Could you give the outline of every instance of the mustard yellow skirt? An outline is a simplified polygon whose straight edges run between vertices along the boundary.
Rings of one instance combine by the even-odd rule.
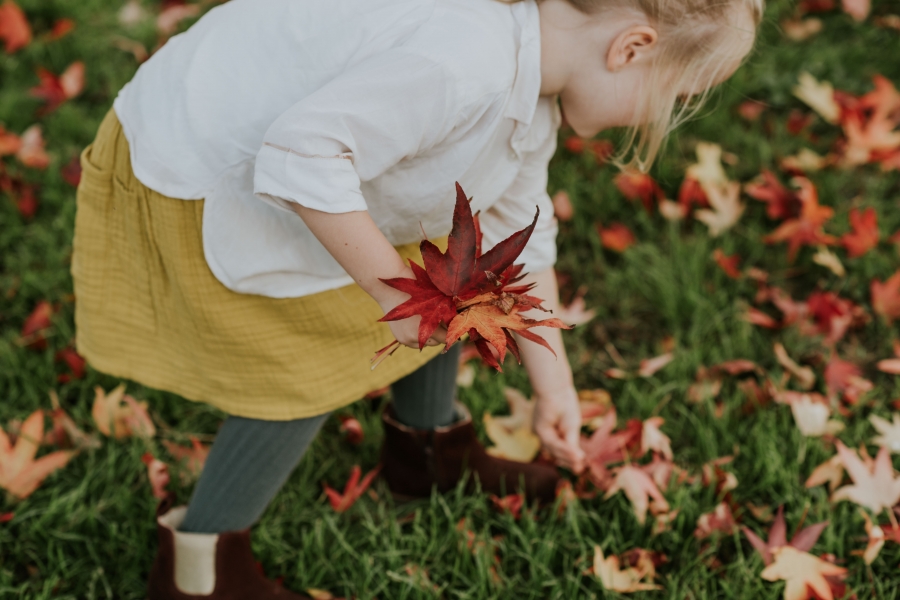
[[[372,371],[369,362],[375,351],[394,340],[387,324],[376,322],[383,315],[377,303],[356,284],[300,298],[277,299],[233,292],[223,286],[208,268],[202,247],[201,230],[204,201],[187,201],[164,196],[140,184],[131,170],[128,144],[114,111],[110,109],[99,128],[95,141],[81,153],[82,177],[78,190],[72,271],[76,301],[77,350],[99,371],[210,404],[230,414],[268,420],[288,420],[320,414],[344,406],[412,372],[438,354],[440,347],[429,347],[421,352],[403,346]],[[421,262],[417,243],[397,248],[402,256]]]

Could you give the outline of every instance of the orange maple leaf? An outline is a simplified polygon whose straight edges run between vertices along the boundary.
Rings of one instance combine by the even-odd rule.
[[[862,212],[857,209],[851,209],[849,215],[852,231],[842,236],[840,242],[846,249],[852,259],[863,255],[878,244],[880,235],[877,224],[877,217],[874,208],[869,208]]]
[[[635,236],[624,224],[618,223],[612,223],[606,229],[598,222],[596,226],[603,247],[621,253],[636,242]]]
[[[75,451],[56,451],[35,460],[36,453],[44,434],[44,413],[40,409],[33,412],[22,425],[15,445],[12,445],[6,433],[0,428],[0,488],[5,489],[20,500],[30,495],[50,473],[63,466],[73,457]]]
[[[651,504],[651,497],[654,512],[666,512],[670,509],[666,500],[651,477],[638,466],[630,465],[625,465],[616,469],[614,479],[603,499],[607,499],[619,491],[623,491],[632,504],[635,515],[641,525],[645,522],[647,511]]]
[[[359,465],[353,465],[350,476],[345,485],[343,493],[338,492],[326,484],[323,484],[324,490],[333,509],[337,512],[342,513],[349,509],[369,486],[381,468],[380,465],[368,473],[360,481],[361,475],[361,469]]]
[[[32,36],[32,32],[29,24],[24,14],[17,4],[11,0],[6,0],[0,7],[0,39],[4,40],[6,53],[10,54],[26,46],[31,42]]]
[[[627,171],[619,174],[614,178],[614,183],[623,195],[630,200],[640,200],[648,213],[652,212],[654,198],[658,203],[665,199],[665,195],[663,191],[654,179],[647,174],[634,171]]]
[[[739,267],[740,263],[740,257],[736,254],[730,256],[725,254],[720,248],[713,251],[713,258],[718,265],[725,273],[729,277],[735,279],[739,279],[741,275]]]
[[[838,240],[833,236],[826,234],[822,231],[823,224],[831,218],[834,212],[832,208],[819,205],[817,192],[812,182],[805,178],[798,177],[793,180],[800,188],[798,195],[801,202],[801,212],[798,218],[787,220],[773,232],[762,239],[766,243],[773,243],[787,241],[789,247],[788,258],[792,263],[799,248],[803,245],[833,244]]]
[[[539,321],[522,317],[514,305],[508,313],[494,303],[478,303],[458,313],[449,324],[446,336],[446,347],[448,348],[464,334],[473,331],[497,349],[499,353],[498,362],[502,364],[508,347],[516,353],[517,348],[507,343],[512,339],[506,331],[515,331],[524,338],[539,343],[555,354],[547,342],[527,329],[532,327],[543,326],[568,329],[568,325],[556,318],[547,319]]]
[[[871,302],[874,312],[884,318],[889,325],[896,319],[900,317],[900,269],[883,283],[877,280],[872,280],[870,286],[871,298]]]

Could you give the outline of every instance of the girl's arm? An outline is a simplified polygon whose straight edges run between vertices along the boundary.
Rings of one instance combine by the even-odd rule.
[[[309,208],[296,203],[289,203],[290,207],[297,213],[321,243],[362,289],[375,299],[385,313],[406,300],[409,295],[385,284],[378,280],[399,277],[414,278],[412,271],[377,226],[367,211],[359,211],[340,213],[329,213]],[[420,316],[388,323],[397,340],[405,345],[418,348],[418,328]],[[446,331],[440,327],[426,344],[432,346],[443,342]]]
[[[532,385],[536,402],[534,427],[537,434],[559,464],[579,474],[584,468],[585,455],[579,444],[581,424],[581,416],[571,370],[562,339],[561,330],[554,328],[536,327],[529,330],[544,338],[557,354],[556,358],[545,348],[515,334],[521,353],[522,359]],[[542,299],[545,308],[555,311],[559,308],[558,290],[554,269],[550,268],[526,277],[521,284],[533,282],[537,284],[530,294]],[[546,314],[533,310],[522,314],[535,319],[546,318]]]

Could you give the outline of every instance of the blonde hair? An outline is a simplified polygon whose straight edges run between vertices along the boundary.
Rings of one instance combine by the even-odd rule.
[[[679,125],[697,114],[717,82],[725,75],[724,68],[744,59],[736,51],[742,44],[733,31],[741,9],[748,11],[756,29],[762,21],[765,0],[564,0],[581,12],[590,15],[616,9],[628,9],[642,11],[658,32],[659,50],[651,68],[648,88],[641,93],[641,104],[636,108],[639,124],[629,128],[624,147],[614,161],[620,168],[646,171],[653,162],[668,134]],[[687,101],[680,101],[681,91],[687,89],[700,91]],[[524,0],[498,0],[507,4]]]

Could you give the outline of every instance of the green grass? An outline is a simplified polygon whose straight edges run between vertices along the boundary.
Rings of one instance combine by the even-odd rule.
[[[800,300],[816,289],[831,290],[868,308],[868,281],[889,276],[900,263],[896,247],[885,244],[861,258],[844,260],[849,274],[841,280],[812,262],[808,247],[789,266],[784,246],[764,246],[760,237],[774,229],[761,204],[751,200],[740,225],[716,240],[697,222],[673,225],[625,200],[612,185],[613,170],[561,149],[551,165],[550,189],[568,189],[579,216],[561,227],[559,269],[572,277],[566,295],[582,284],[599,318],[565,335],[578,388],[608,388],[622,419],[663,415],[679,465],[695,472],[704,461],[735,452],[736,502],[785,506],[789,531],[806,515],[806,522],[831,521],[813,552],[836,554],[850,570],[848,582],[859,598],[898,598],[900,545],[888,544],[871,568],[850,552],[865,547],[863,522],[855,505],[830,505],[824,488],[805,490],[803,480],[834,451],[820,440],[801,437],[786,406],[773,406],[746,416],[740,412],[743,396],[731,381],[721,391],[726,413],[717,419],[711,403],[692,405],[683,397],[698,367],[733,358],[753,359],[776,375],[780,370],[770,348],[781,340],[792,355],[814,364],[824,351],[822,345],[791,330],[773,333],[751,326],[738,318],[755,293],[753,282],[728,280],[709,257],[714,248],[742,255],[742,266],[758,266]],[[474,598],[557,599],[615,597],[587,574],[595,543],[608,555],[641,546],[665,553],[670,561],[660,569],[663,590],[642,596],[677,599],[780,599],[784,585],[760,580],[761,562],[741,535],[700,543],[692,536],[697,518],[720,501],[712,490],[697,484],[670,487],[666,497],[680,512],[670,531],[654,536],[636,521],[625,498],[586,500],[563,511],[526,512],[519,522],[493,510],[485,496],[454,493],[395,508],[382,482],[346,514],[335,515],[321,495],[321,481],[342,485],[353,463],[370,469],[377,461],[381,433],[376,405],[360,401],[346,410],[362,420],[367,438],[359,448],[344,443],[332,418],[254,530],[254,550],[270,575],[282,575],[293,590],[315,587],[362,599]],[[119,3],[106,0],[21,0],[38,37],[60,16],[76,20],[76,32],[52,44],[38,41],[13,56],[0,54],[0,122],[16,133],[35,122],[36,100],[27,96],[39,65],[58,73],[79,58],[88,65],[85,94],[40,120],[54,163],[45,171],[24,170],[11,158],[3,159],[9,170],[41,185],[41,207],[34,221],[24,222],[8,198],[0,196],[0,423],[49,406],[48,391],[55,388],[75,421],[89,431],[93,386],[113,387],[117,380],[91,370],[84,380],[58,385],[54,354],[74,338],[72,285],[69,273],[75,190],[61,179],[58,170],[92,140],[100,119],[137,68],[132,56],[110,46],[114,36],[124,34],[154,45],[152,22],[126,33],[115,21]],[[0,500],[0,513],[14,511],[14,520],[0,526],[0,598],[142,598],[155,546],[154,503],[140,458],[146,450],[168,458],[158,441],[127,439],[82,452],[25,501]],[[879,72],[900,86],[900,33],[855,22],[838,12],[824,14],[825,32],[802,44],[784,40],[777,24],[794,6],[780,0],[770,5],[757,50],[698,119],[674,135],[653,173],[673,198],[698,140],[715,141],[740,158],[728,175],[743,182],[804,146],[826,152],[838,130],[817,120],[808,132],[793,138],[783,128],[789,111],[803,106],[789,92],[803,69],[857,94],[871,89],[871,76]],[[870,167],[813,174],[822,202],[837,211],[826,229],[837,236],[846,231],[850,207],[875,207],[883,235],[900,230],[900,176]],[[899,380],[874,371],[873,360],[887,357],[898,331],[874,319],[838,344],[840,356],[859,361],[876,385],[870,402],[854,408],[841,439],[851,446],[868,441],[875,433],[865,418],[874,411],[886,417]],[[185,432],[213,434],[224,415],[209,407],[131,383],[128,391],[149,403],[154,417],[173,426],[165,435],[183,441]],[[523,369],[510,366],[503,375],[480,368],[474,386],[459,392],[478,422],[484,411],[503,412],[502,386],[529,387]],[[677,359],[651,379],[616,381],[602,375],[614,363],[604,347],[612,343],[629,364],[659,353],[665,337],[674,338]],[[17,343],[23,321],[42,298],[59,305],[47,351],[28,350]],[[626,222],[641,242],[620,256],[601,249],[593,223]],[[455,524],[462,518],[488,543],[497,535],[498,581],[491,574],[491,551],[469,552]],[[770,106],[759,122],[747,123],[736,116],[736,105],[750,97]],[[438,592],[408,576],[405,565],[425,567]],[[894,1],[874,0],[874,15],[897,11]],[[172,487],[183,502],[192,490],[173,479]],[[760,532],[768,528],[744,512],[743,523]]]

